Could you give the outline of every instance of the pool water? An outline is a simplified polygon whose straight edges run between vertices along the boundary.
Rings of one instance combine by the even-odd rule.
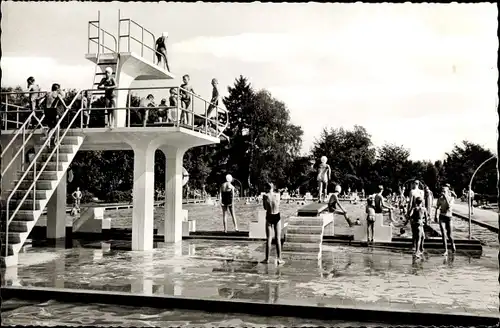
[[[240,314],[211,313],[199,311],[181,310],[169,310],[141,307],[118,306],[99,304],[63,303],[51,300],[44,302],[31,302],[12,299],[2,303],[2,326],[25,325],[54,326],[78,326],[82,325],[98,327],[102,326],[139,327],[230,327],[316,327],[333,326],[340,327],[359,326],[388,327],[392,325],[377,323],[368,323],[340,321],[327,321],[315,320],[292,317],[269,317]]]

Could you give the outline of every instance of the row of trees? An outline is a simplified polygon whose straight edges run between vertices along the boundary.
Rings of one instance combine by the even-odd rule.
[[[284,103],[276,99],[266,90],[255,91],[245,77],[241,76],[228,89],[229,95],[222,100],[230,113],[229,128],[225,133],[231,138],[218,144],[192,148],[184,156],[184,166],[190,174],[190,188],[205,189],[213,195],[229,172],[236,180],[235,186],[243,188],[244,193],[253,195],[259,192],[264,181],[272,181],[280,188],[286,187],[290,190],[301,189],[302,193],[308,191],[313,193],[316,189],[316,170],[321,156],[327,156],[332,170],[332,184],[341,184],[344,189],[348,188],[373,192],[379,184],[395,191],[410,178],[418,178],[435,191],[445,183],[450,183],[458,192],[466,188],[475,169],[493,154],[479,145],[466,141],[456,146],[447,154],[444,161],[429,162],[409,160],[410,150],[398,145],[388,144],[375,148],[369,134],[362,126],[355,126],[352,130],[342,129],[323,129],[307,156],[300,155],[303,131],[301,127],[291,123],[289,111]],[[78,186],[94,194],[101,199],[115,199],[118,193],[130,194],[133,184],[133,151],[87,151],[78,153],[71,166],[75,179],[67,186],[71,191]],[[477,193],[496,195],[496,161],[491,161],[478,172],[473,188]],[[164,189],[165,179],[165,159],[162,152],[156,151],[155,189]],[[100,126],[104,119],[103,115],[93,115],[91,125]],[[67,94],[67,104],[72,100],[76,92],[72,89]],[[134,95],[131,99],[131,106],[138,106],[140,99]],[[132,124],[140,119],[132,112],[131,117]],[[92,107],[101,107],[98,99]],[[73,105],[79,109],[78,101]]]

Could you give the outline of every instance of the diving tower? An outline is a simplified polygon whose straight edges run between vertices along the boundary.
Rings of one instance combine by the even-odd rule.
[[[43,120],[43,110],[36,114],[28,109],[25,104],[14,104],[10,93],[2,93],[1,98],[2,109],[0,113],[2,120],[0,140],[2,147],[1,173],[2,177],[2,254],[2,265],[12,266],[17,264],[17,254],[45,208],[47,208],[47,239],[65,238],[66,172],[77,152],[81,150],[134,150],[133,210],[132,219],[132,250],[144,251],[153,249],[153,227],[155,150],[161,150],[166,156],[165,193],[166,197],[164,225],[158,228],[158,235],[164,235],[164,242],[178,242],[182,240],[182,165],[184,153],[190,148],[219,142],[229,122],[227,111],[194,94],[184,90],[193,100],[188,108],[180,107],[179,86],[130,88],[134,80],[150,81],[173,80],[175,76],[164,67],[156,64],[155,38],[154,34],[132,20],[123,18],[118,14],[118,36],[102,29],[100,19],[89,22],[88,50],[84,57],[95,64],[94,81],[90,89],[79,90],[53,130],[45,137],[40,121],[30,126],[37,114]],[[153,92],[169,95],[171,89],[176,89],[176,105],[168,107],[134,107],[131,101],[132,91]],[[104,93],[96,88],[107,66],[112,66],[116,84],[116,108],[96,107]],[[169,113],[163,122],[144,121],[137,123],[137,112],[146,109],[150,112]],[[105,126],[104,113],[110,110],[114,112],[115,122],[114,126]],[[132,24],[141,29],[141,37],[133,36],[130,31]],[[89,108],[83,108],[82,95],[90,95]],[[28,162],[25,158],[27,152],[34,147],[34,155]],[[215,116],[207,117],[207,109],[214,106]],[[92,117],[90,126],[84,123],[86,112]],[[49,147],[49,140],[52,136],[57,140],[54,147]],[[123,25],[128,25],[127,33],[123,33]],[[137,46],[135,50],[130,46],[134,41]]]

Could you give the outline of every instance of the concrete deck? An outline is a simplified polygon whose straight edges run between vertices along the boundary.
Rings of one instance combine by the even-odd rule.
[[[476,224],[484,227],[494,232],[499,233],[499,217],[498,213],[492,210],[486,210],[482,209],[474,208],[474,212],[471,216],[471,221]],[[465,204],[459,203],[454,205],[453,209],[454,211],[454,215],[464,220],[468,220],[468,206]]]

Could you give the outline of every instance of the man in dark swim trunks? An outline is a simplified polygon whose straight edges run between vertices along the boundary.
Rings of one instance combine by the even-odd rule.
[[[157,61],[158,59],[157,65],[159,65],[162,59],[164,60],[167,71],[171,72],[170,71],[167,58],[166,41],[168,37],[168,32],[163,32],[161,37],[159,37],[156,41],[156,53]]]
[[[265,259],[260,263],[269,263],[270,252],[272,244],[272,233],[274,228],[274,235],[276,243],[277,264],[280,265],[285,263],[281,257],[281,235],[280,212],[279,208],[280,202],[280,196],[279,192],[274,192],[274,185],[270,182],[265,184],[266,194],[263,195],[263,206],[266,211],[266,238],[267,238]]]
[[[111,109],[106,111],[108,119],[108,127],[113,129],[114,125],[114,108],[116,108],[115,93],[114,91],[117,86],[116,79],[112,77],[113,71],[111,67],[106,67],[105,72],[106,76],[101,80],[97,88],[101,90],[105,90],[105,94],[104,98],[105,102],[105,108],[109,108]]]
[[[235,226],[235,231],[239,232],[237,223],[234,212],[233,199],[234,201],[234,193],[235,189],[231,182],[232,182],[233,178],[229,173],[226,177],[226,182],[221,186],[220,191],[220,197],[223,214],[223,220],[224,232],[227,233],[227,218],[226,220],[227,211],[229,211],[232,217],[234,226]]]

